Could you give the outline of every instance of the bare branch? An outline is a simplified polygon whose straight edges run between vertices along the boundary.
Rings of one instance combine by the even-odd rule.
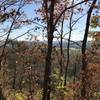
[[[5,48],[9,38],[12,28],[16,20],[17,14],[16,12],[16,14],[10,27],[9,31],[6,33],[8,33],[5,43],[4,43],[2,52],[0,56],[2,58],[4,54]],[[20,3],[19,7],[18,7],[17,11],[18,13],[21,8],[22,0],[20,2]],[[0,59],[0,61],[1,61],[1,60]]]
[[[57,23],[61,17],[66,11],[67,10],[75,7],[79,5],[85,3],[83,2],[87,2],[85,1],[86,0],[82,1],[76,4],[66,8],[62,11],[56,20],[54,24],[55,27]]]

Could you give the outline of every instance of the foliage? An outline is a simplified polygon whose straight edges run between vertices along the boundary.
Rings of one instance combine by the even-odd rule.
[[[95,100],[99,100],[100,98],[100,92],[95,92],[93,95],[95,99]]]
[[[52,75],[51,76],[52,82],[51,83],[52,89],[63,88],[64,77],[62,76],[60,76],[60,72],[58,68],[54,68],[53,71]]]
[[[44,90],[40,89],[38,90],[37,91],[35,95],[34,94],[34,99],[37,100],[41,100],[42,98],[42,91]]]
[[[74,84],[71,85],[73,86],[70,86],[71,82],[71,79],[67,80],[69,83],[66,83],[70,85],[68,86],[64,86],[63,83],[64,85],[64,77],[60,75],[60,72],[58,68],[54,68],[53,71],[52,75],[51,76],[52,81],[51,84],[52,91],[51,94],[51,99],[54,100],[58,100],[56,99],[60,100],[64,99],[65,100],[70,100],[68,99],[73,100],[73,98],[75,91],[73,89]]]
[[[93,28],[99,27],[100,26],[99,22],[100,24],[100,18],[97,14],[97,16],[94,16],[92,17],[90,26]]]
[[[91,34],[94,43],[91,48],[86,48],[86,44],[88,35],[89,26],[96,28],[100,26],[100,21],[97,10],[93,10],[96,16],[92,15],[94,17],[90,18],[92,8],[96,9],[96,4],[91,4],[97,0],[81,0],[81,2],[77,3],[78,0],[21,0],[0,0],[0,21],[1,25],[0,30],[0,69],[0,100],[3,95],[8,100],[42,100],[43,95],[44,96],[49,97],[53,100],[80,100],[80,94],[81,86],[85,83],[84,87],[86,87],[86,91],[84,91],[84,95],[86,92],[87,98],[90,96],[96,99],[100,99],[100,93],[98,92],[99,88],[100,81],[98,82],[100,74],[100,49],[99,51],[100,45],[100,38],[99,31],[97,35],[95,31]],[[69,40],[66,36],[76,29],[77,32],[78,21],[82,18],[84,14],[88,10],[85,8],[91,8],[88,12],[85,35],[84,34],[84,39],[82,42],[82,46],[76,41],[70,40],[71,36],[69,34]],[[8,39],[14,36],[10,33],[19,33],[20,28],[24,31],[31,28],[32,29],[14,39]],[[46,31],[46,35],[47,41],[38,41],[36,31],[38,34],[38,30],[41,34],[43,31],[43,38],[45,38],[44,34]],[[28,41],[16,41],[16,39],[26,34],[28,33],[28,39],[31,35],[31,39],[27,42]],[[74,43],[80,47],[81,49],[70,49],[71,46],[63,47],[63,42],[67,42],[66,44],[74,45]],[[59,46],[58,47],[53,44],[53,39],[57,38]],[[33,15],[36,11],[36,16],[28,16],[27,18],[27,14],[34,10]],[[27,3],[30,10],[29,12],[26,11]],[[84,64],[83,69],[85,68],[87,69],[83,71],[80,67]],[[67,79],[66,85],[64,83],[65,79]],[[91,24],[89,24],[89,19],[91,19]],[[33,7],[31,11],[30,5]],[[85,4],[83,10],[83,3]],[[50,100],[44,98],[43,100]],[[19,31],[15,31],[16,28]],[[33,5],[36,4],[36,7]],[[22,7],[26,7],[25,9]],[[50,94],[49,96],[46,94]],[[3,46],[2,44],[3,41]],[[82,49],[82,53],[81,50]]]
[[[7,95],[6,100],[28,100],[27,95],[24,93],[20,91],[11,91],[13,90],[9,91],[9,93]]]

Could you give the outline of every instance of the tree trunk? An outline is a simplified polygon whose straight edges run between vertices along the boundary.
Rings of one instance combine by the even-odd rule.
[[[86,25],[84,37],[82,45],[82,71],[83,73],[82,78],[82,82],[81,95],[82,100],[86,100],[86,73],[87,75],[86,70],[87,66],[87,62],[86,58],[87,60],[86,55],[86,47],[87,39],[89,31],[90,20],[93,9],[94,6],[97,0],[93,0],[93,1],[89,9],[87,17]]]
[[[5,100],[3,93],[3,91],[2,84],[3,84],[1,80],[0,82],[0,100]],[[2,64],[3,54],[0,58],[0,73],[3,73],[1,72],[3,67]]]
[[[67,63],[65,67],[65,71],[64,82],[64,86],[66,86],[67,80],[67,73],[70,60],[69,50],[70,48],[70,43],[72,30],[72,23],[73,11],[73,7],[71,10],[71,13],[69,25],[70,29],[68,41],[67,50]],[[72,2],[72,6],[74,2],[74,0]]]
[[[61,29],[60,42],[60,56],[61,54],[60,63],[60,75],[62,75],[63,71],[63,29],[64,19],[64,15],[62,21],[61,25]]]
[[[13,79],[12,88],[15,89],[16,87],[16,64],[15,62],[14,70],[14,74]]]
[[[0,100],[5,100],[2,92],[2,88],[0,84]]]
[[[54,31],[53,18],[54,8],[54,4],[55,0],[50,0],[49,3],[50,1],[50,6],[48,8],[48,12],[46,13],[48,13],[47,28],[48,41],[48,45],[46,58],[45,67],[44,81],[43,88],[43,95],[42,100],[50,100],[50,94],[51,88],[50,83],[51,79],[50,81],[51,69],[51,59],[52,49],[53,35]],[[48,1],[43,2],[45,3]]]

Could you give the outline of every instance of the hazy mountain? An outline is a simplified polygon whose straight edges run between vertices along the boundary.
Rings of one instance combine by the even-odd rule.
[[[81,48],[82,44],[82,42],[80,41],[76,41],[78,42],[71,42],[70,44],[70,48]],[[87,48],[90,48],[92,43],[93,42],[89,41],[87,43]],[[54,46],[59,47],[59,43],[55,41],[53,44]],[[67,46],[68,42],[63,42],[63,47],[66,48],[67,48]]]
[[[70,44],[70,48],[78,48],[76,49],[81,48],[82,44],[82,41],[78,41],[74,42],[71,42]],[[37,41],[39,42],[35,41],[34,42],[26,41],[25,41],[27,45],[31,46],[30,47],[35,44],[38,44],[36,45],[41,44],[47,44],[46,40],[45,42],[41,42]],[[55,46],[59,48],[60,46],[58,41],[54,41],[53,44],[53,46]],[[90,48],[92,43],[92,41],[88,41],[87,44],[87,48]],[[69,43],[64,41],[63,44],[63,48],[67,48],[67,44]],[[1,46],[5,43],[4,42],[5,41],[0,42],[0,46]],[[6,45],[9,46],[9,44]]]

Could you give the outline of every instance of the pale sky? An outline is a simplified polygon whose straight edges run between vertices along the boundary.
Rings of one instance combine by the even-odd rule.
[[[83,39],[83,36],[85,27],[86,19],[86,15],[84,17],[78,21],[74,28],[74,31],[72,33],[72,38],[71,39],[75,41],[79,41]],[[23,8],[23,10],[26,14],[28,18],[32,18],[33,19],[35,17],[37,17],[37,15],[34,10],[39,8],[37,7],[40,7],[40,3],[39,5],[37,4],[30,4],[32,5],[28,5]],[[10,35],[11,38],[17,38],[15,37],[19,36],[24,33],[31,28],[34,28],[35,26],[35,24],[31,25],[27,26],[29,25],[27,25],[21,28],[20,30],[18,29],[12,32]],[[43,41],[43,34],[40,34],[43,32],[41,31],[42,29],[38,30],[36,32],[32,31],[30,32],[34,35],[32,36],[37,36],[38,40]],[[65,22],[64,27],[64,31],[66,34],[69,30],[68,26],[68,22]],[[85,9],[83,13],[86,14],[87,13],[88,7],[85,5],[86,6],[82,5],[80,6],[84,9]],[[79,14],[76,14],[75,16],[74,14],[73,20],[77,19],[79,17],[83,15]],[[27,37],[27,36],[28,35],[25,35],[21,37],[20,36],[19,40],[25,40]],[[3,24],[5,25],[0,25],[2,29],[2,27],[4,27],[9,26],[7,27],[11,26],[7,23]],[[100,28],[95,29],[99,31],[100,29]],[[78,3],[80,0],[77,0]],[[66,39],[68,36],[67,34]],[[28,38],[30,38],[30,37],[29,35]],[[93,28],[92,30],[94,30]]]

